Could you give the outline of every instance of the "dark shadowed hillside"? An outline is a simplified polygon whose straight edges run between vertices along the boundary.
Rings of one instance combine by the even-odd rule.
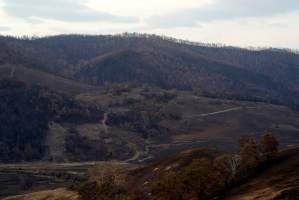
[[[34,161],[49,157],[48,153],[47,142],[48,132],[52,123],[73,123],[77,124],[98,121],[103,117],[100,109],[91,106],[81,105],[74,101],[70,98],[61,93],[58,93],[48,89],[37,86],[28,86],[22,82],[11,80],[1,80],[0,85],[0,162]]]

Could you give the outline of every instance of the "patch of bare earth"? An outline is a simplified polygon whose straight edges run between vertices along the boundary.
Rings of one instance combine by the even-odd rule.
[[[47,144],[49,151],[49,156],[52,161],[64,161],[65,145],[65,141],[66,131],[63,127],[56,123],[52,122],[49,125],[49,131],[47,137]]]

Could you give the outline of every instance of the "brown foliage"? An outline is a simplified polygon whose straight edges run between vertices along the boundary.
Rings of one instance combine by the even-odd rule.
[[[266,133],[262,138],[260,142],[260,144],[261,152],[266,159],[268,159],[272,158],[277,154],[278,150],[279,143],[278,142],[276,138],[270,133]]]
[[[194,159],[181,173],[175,172],[169,172],[161,177],[157,181],[152,184],[151,191],[154,199],[165,200],[180,200],[205,199],[214,195],[219,188],[219,183],[216,177],[215,169],[214,169],[212,164],[212,160],[207,158],[203,158],[199,159]]]
[[[89,180],[85,183],[79,188],[79,192],[81,200],[110,200],[114,199],[119,200],[125,200],[129,199],[126,194],[128,190],[125,185],[126,181],[126,177],[121,168],[112,163],[105,165],[100,165],[96,167],[91,170],[89,176],[90,176]]]
[[[240,141],[240,149],[241,163],[242,169],[240,170],[246,171],[243,173],[247,174],[248,171],[252,171],[253,170],[258,166],[259,162],[259,157],[260,155],[259,148],[258,144],[255,139],[251,138],[247,138],[249,139],[244,139]]]
[[[235,179],[236,172],[238,169],[238,164],[237,162],[234,166],[234,157],[230,155],[222,155],[220,156],[219,156],[214,159],[213,166],[216,171],[216,176],[220,178],[218,178],[218,182],[222,187],[226,188],[229,187],[230,183]]]

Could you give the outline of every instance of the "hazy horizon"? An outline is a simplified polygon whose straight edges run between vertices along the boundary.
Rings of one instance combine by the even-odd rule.
[[[125,34],[129,35],[129,37],[133,37],[139,35],[138,37],[147,36],[145,35],[160,37],[167,40],[171,40],[174,42],[182,42],[188,44],[202,46],[211,46],[216,45],[216,47],[228,47],[246,49],[250,50],[254,50],[275,49],[279,49],[293,52],[297,53],[299,52],[299,48],[284,47],[274,46],[256,46],[250,45],[248,46],[234,45],[226,43],[222,43],[218,42],[218,43],[213,42],[197,41],[180,38],[164,35],[152,33],[152,34],[148,33],[136,32],[126,32],[110,34],[94,34],[77,33],[73,32],[75,33],[62,33],[58,34],[40,35],[11,35],[7,34],[5,35],[0,33],[0,36],[5,37],[10,37],[18,39],[30,40],[39,39],[50,37],[69,36],[92,36],[90,37],[97,36],[125,36]]]
[[[133,32],[162,35],[190,41],[206,43],[217,43],[241,47],[267,47],[299,49],[299,2],[296,0],[287,0],[274,2],[270,0],[186,0],[188,1],[166,0],[162,1],[156,0],[112,0],[108,1],[98,0],[29,0],[25,1],[17,0],[0,0],[0,35],[23,36],[23,35],[34,36],[42,36],[66,34],[80,34],[95,35],[118,34],[126,32],[132,33]]]

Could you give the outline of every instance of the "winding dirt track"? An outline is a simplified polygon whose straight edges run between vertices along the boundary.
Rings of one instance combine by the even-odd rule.
[[[201,117],[211,116],[220,114],[229,112],[241,110],[243,108],[241,107],[235,107],[237,108],[232,108],[219,111],[209,113],[203,114],[198,115]]]
[[[196,115],[191,115],[186,117],[188,118],[203,117],[204,117],[217,115],[230,112],[237,111],[244,109],[253,109],[257,107],[245,107],[247,108],[239,107],[233,107],[235,108],[231,108],[223,110],[213,112],[200,114]]]

